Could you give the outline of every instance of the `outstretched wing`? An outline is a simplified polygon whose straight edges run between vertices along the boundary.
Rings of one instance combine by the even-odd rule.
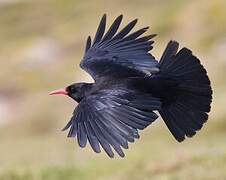
[[[78,143],[80,147],[85,147],[88,140],[92,148],[96,153],[100,153],[100,144],[109,157],[114,157],[114,152],[113,154],[112,148],[122,157],[124,157],[124,154],[121,148],[122,147],[126,149],[128,148],[128,142],[134,142],[135,138],[139,138],[138,130],[142,130],[153,122],[158,116],[152,110],[159,110],[161,106],[161,103],[159,99],[146,94],[139,94],[127,89],[112,89],[110,90],[102,90],[97,94],[88,96],[81,101],[74,111],[72,118],[63,130],[70,128],[68,135],[68,137],[73,137],[77,136]]]
[[[119,32],[117,34],[117,31],[121,23],[123,15],[117,17],[107,32],[104,35],[106,23],[106,15],[104,15],[101,20],[94,39],[93,44],[89,35],[86,45],[85,52],[84,56],[80,64],[81,68],[82,68],[86,71],[96,80],[101,77],[109,77],[114,78],[129,77],[146,74],[155,73],[159,71],[157,65],[158,63],[152,55],[148,51],[152,49],[153,40],[151,40],[156,34],[140,37],[148,28],[148,27],[143,28],[131,33],[130,32],[137,23],[137,19],[133,20],[127,25]]]

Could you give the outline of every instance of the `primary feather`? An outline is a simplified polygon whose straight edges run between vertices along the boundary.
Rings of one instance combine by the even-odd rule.
[[[67,125],[66,129],[70,127],[70,130],[68,136],[73,137],[77,135],[78,143],[81,147],[86,147],[87,137],[91,146],[95,152],[100,152],[99,147],[99,143],[110,157],[113,157],[112,151],[110,147],[111,145],[119,155],[123,157],[124,153],[122,152],[121,147],[128,148],[128,141],[133,142],[135,138],[138,138],[137,129],[143,129],[152,123],[158,116],[152,110],[159,110],[161,106],[161,101],[157,98],[155,98],[148,94],[139,94],[138,92],[122,88],[117,87],[117,89],[106,89],[98,92],[98,94],[88,96],[81,101],[77,107],[70,122],[70,126]]]
[[[90,37],[89,36],[86,44],[85,53],[80,65],[86,71],[97,81],[100,77],[105,78],[111,78],[130,77],[135,76],[138,74],[147,74],[159,72],[159,68],[157,66],[158,63],[155,59],[149,52],[150,49],[152,49],[152,45],[154,41],[150,40],[156,35],[152,35],[147,37],[139,37],[144,33],[145,33],[148,27],[143,28],[134,32],[130,34],[128,33],[133,29],[137,22],[137,19],[133,20],[120,31],[121,32],[116,33],[120,25],[123,16],[121,15],[116,19],[110,28],[104,36],[104,34],[106,23],[106,14],[102,18],[97,30],[92,46]]]

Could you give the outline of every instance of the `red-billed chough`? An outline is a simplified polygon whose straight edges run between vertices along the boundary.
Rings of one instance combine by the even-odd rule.
[[[75,100],[78,104],[74,111],[71,119],[63,130],[69,129],[68,137],[76,137],[80,147],[85,147],[88,140],[93,150],[98,153],[101,151],[100,145],[110,157],[114,157],[113,148],[121,157],[125,157],[122,147],[128,149],[128,142],[132,142],[139,137],[138,131],[142,130],[148,126],[158,118],[158,116],[155,111],[159,112],[168,128],[177,141],[181,142],[187,137],[191,137],[195,135],[197,130],[200,130],[208,118],[207,114],[210,110],[210,106],[212,98],[212,92],[209,79],[206,71],[197,57],[192,54],[192,51],[184,47],[178,51],[179,44],[175,41],[170,41],[159,61],[149,52],[153,47],[153,40],[154,34],[143,36],[149,27],[143,28],[131,33],[131,31],[137,23],[137,19],[132,21],[118,32],[123,16],[118,16],[105,34],[106,20],[106,15],[104,15],[101,20],[95,36],[93,42],[89,36],[86,43],[85,53],[81,61],[80,66],[93,77],[95,83],[75,83],[65,88],[50,92],[50,94],[63,94],[68,96]]]

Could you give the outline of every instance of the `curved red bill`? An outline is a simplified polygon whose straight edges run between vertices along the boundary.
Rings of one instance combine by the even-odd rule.
[[[61,88],[63,89],[52,90],[54,91],[49,92],[49,95],[60,94],[68,95],[68,93],[65,89]]]

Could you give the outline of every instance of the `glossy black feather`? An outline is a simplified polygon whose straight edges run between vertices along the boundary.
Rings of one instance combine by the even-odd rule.
[[[106,14],[102,18],[97,30],[92,46],[90,47],[91,40],[88,37],[85,53],[80,65],[83,69],[87,71],[97,82],[100,77],[105,79],[112,78],[127,77],[136,76],[142,74],[147,74],[154,73],[158,72],[157,62],[153,56],[148,52],[152,47],[153,41],[148,41],[156,35],[140,37],[148,28],[143,28],[134,32],[134,33],[129,34],[136,24],[138,19],[133,20],[120,31],[116,33],[122,20],[122,16],[120,16],[115,20],[110,28],[104,36],[104,34],[106,23]],[[139,57],[136,56],[139,55]]]
[[[94,45],[100,41],[105,31],[106,21],[106,14],[104,14],[101,20],[99,25],[94,39],[93,44]]]
[[[112,40],[115,41],[113,40],[121,39],[127,35],[133,28],[136,24],[138,20],[136,19],[132,21],[122,29],[119,33],[114,36]]]
[[[102,40],[102,42],[104,42],[110,39],[114,36],[118,29],[121,23],[123,16],[124,15],[121,15],[117,17],[109,29],[105,35]]]
[[[85,49],[85,52],[87,52],[91,46],[91,42],[92,44],[91,39],[91,38],[92,37],[88,36]]]
[[[137,129],[143,129],[152,123],[158,116],[152,110],[157,110],[161,107],[161,103],[158,98],[154,98],[149,95],[142,95],[135,92],[122,87],[118,87],[119,89],[106,89],[103,91],[99,91],[98,94],[92,95],[82,100],[76,108],[72,120],[73,118],[69,132],[73,132],[71,137],[77,135],[78,143],[81,147],[86,147],[87,137],[91,146],[95,152],[100,152],[98,143],[100,143],[103,148],[110,157],[113,157],[113,153],[111,147],[122,157],[124,157],[124,154],[121,148],[128,149],[128,141],[133,142],[135,138],[139,138],[139,135],[137,133]],[[76,132],[74,129],[76,126]],[[146,100],[142,99],[146,98]]]
[[[87,116],[87,121],[84,122],[84,124],[87,134],[88,140],[91,146],[94,151],[94,152],[98,153],[102,152],[100,150],[99,142],[97,138],[94,133],[94,132],[92,128],[89,121],[90,121],[89,116]]]
[[[127,41],[135,39],[147,31],[149,27],[145,27],[145,28],[140,29],[132,33],[126,37],[125,36],[124,41]]]
[[[164,103],[160,113],[171,132],[178,141],[184,140],[185,136],[190,137],[194,136],[197,130],[200,130],[208,118],[207,112],[211,111],[210,110],[210,104],[212,100],[212,92],[209,79],[206,73],[206,71],[200,63],[199,59],[192,54],[192,51],[186,48],[182,48],[178,53],[178,43],[174,41],[170,41],[167,46],[165,51],[160,61],[160,66],[161,76],[173,79],[174,81],[178,83],[177,87],[174,87],[174,91],[170,93]]]

